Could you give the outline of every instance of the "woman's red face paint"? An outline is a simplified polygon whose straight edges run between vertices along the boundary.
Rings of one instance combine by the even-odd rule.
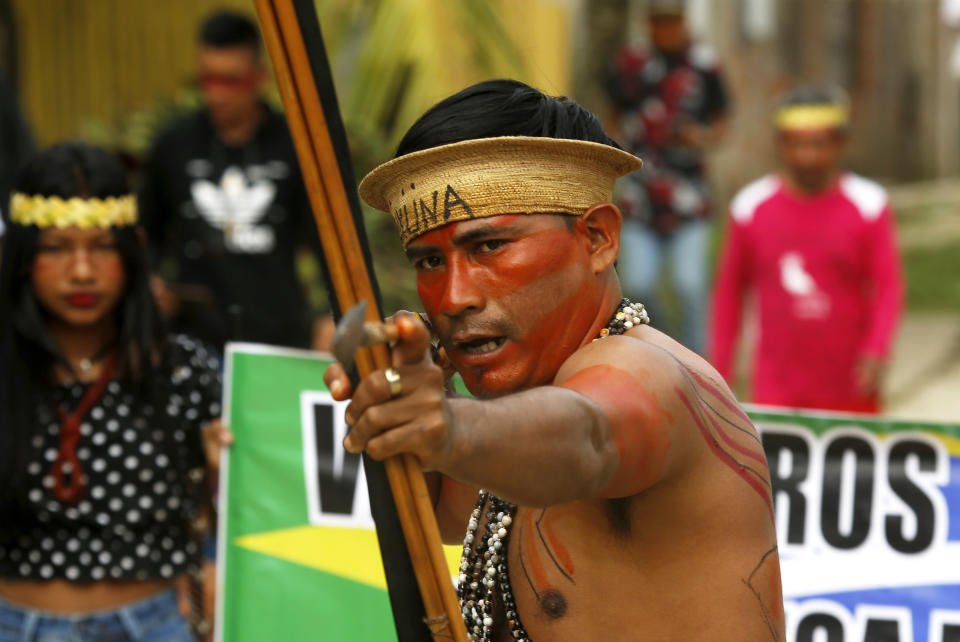
[[[479,396],[494,396],[549,383],[564,360],[590,338],[598,325],[597,316],[607,314],[603,298],[608,295],[591,269],[589,238],[578,229],[571,230],[560,215],[504,215],[450,224],[417,238],[406,249],[417,270],[418,291],[432,323],[453,364],[462,375],[468,388]]]

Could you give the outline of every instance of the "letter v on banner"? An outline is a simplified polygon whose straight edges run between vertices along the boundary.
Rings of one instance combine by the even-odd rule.
[[[366,300],[368,320],[381,320],[379,299],[363,225],[345,134],[313,0],[255,0],[265,42],[272,61],[303,176],[320,235],[331,284],[339,310],[349,309],[360,300]],[[364,461],[370,497],[399,642],[430,640],[468,640],[441,545],[439,531],[423,475],[417,460],[411,456],[391,458],[382,464],[365,457]],[[384,345],[359,350],[356,361],[361,377],[390,366],[389,353]]]
[[[348,431],[344,418],[344,412],[348,402],[336,402],[327,391],[302,391],[300,397],[300,409],[306,482],[308,519],[312,525],[332,525],[337,523],[348,527],[369,529],[374,527],[369,506],[364,500],[368,495],[365,476],[361,474],[360,455],[347,452],[341,444]]]

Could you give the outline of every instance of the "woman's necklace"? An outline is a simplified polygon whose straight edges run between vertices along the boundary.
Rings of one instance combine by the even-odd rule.
[[[67,504],[76,503],[82,495],[85,484],[83,471],[76,453],[77,444],[80,438],[80,425],[83,419],[103,394],[106,386],[112,377],[116,361],[111,358],[104,365],[100,374],[87,390],[74,410],[70,412],[58,405],[56,410],[61,422],[59,453],[52,466],[51,473],[54,482],[53,493],[60,502]],[[67,474],[71,475],[69,483],[64,480]]]
[[[520,620],[509,578],[508,553],[510,529],[516,514],[517,506],[480,489],[477,502],[469,520],[467,532],[464,539],[457,592],[468,635],[472,642],[489,642],[492,638],[494,620],[493,615],[494,603],[499,598],[513,639],[522,642],[532,642]],[[624,298],[613,316],[594,341],[613,335],[619,335],[638,325],[649,324],[649,317],[643,305]]]
[[[74,362],[68,362],[69,369],[75,374],[88,375],[92,370],[95,364],[104,359],[112,350],[115,344],[110,342],[91,356],[82,358]]]

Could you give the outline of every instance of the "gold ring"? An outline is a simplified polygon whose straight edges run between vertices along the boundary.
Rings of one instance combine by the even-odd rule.
[[[385,376],[389,386],[389,391],[391,399],[401,395],[403,390],[400,376],[396,369],[392,367],[385,370]]]

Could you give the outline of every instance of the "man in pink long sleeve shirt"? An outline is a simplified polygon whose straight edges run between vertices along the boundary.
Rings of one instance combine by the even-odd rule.
[[[728,230],[715,286],[710,351],[713,364],[731,382],[745,294],[754,292],[759,319],[759,337],[753,365],[752,401],[763,404],[874,413],[880,410],[879,390],[884,367],[902,308],[903,292],[902,274],[889,198],[881,185],[839,168],[846,135],[847,111],[844,101],[824,90],[801,89],[788,96],[776,114],[777,144],[784,171],[763,177],[742,189],[731,203]]]

